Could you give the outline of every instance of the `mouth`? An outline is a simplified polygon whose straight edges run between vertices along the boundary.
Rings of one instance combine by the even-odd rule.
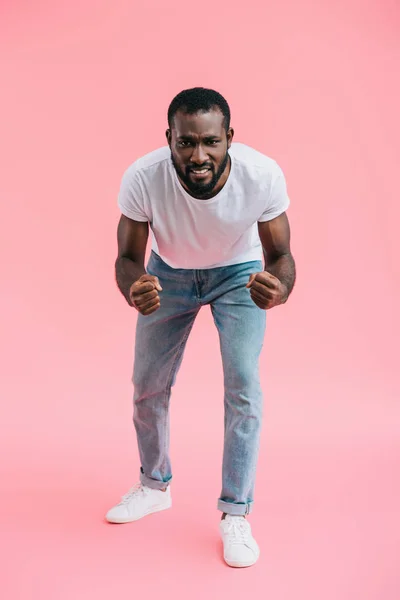
[[[197,179],[201,179],[206,178],[211,170],[210,168],[204,168],[200,169],[190,169],[190,173]]]

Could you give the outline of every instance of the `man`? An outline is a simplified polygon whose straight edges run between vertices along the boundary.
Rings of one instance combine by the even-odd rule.
[[[225,427],[222,486],[217,508],[223,513],[220,526],[226,564],[236,567],[247,567],[258,561],[259,549],[246,518],[252,507],[262,408],[258,363],[264,336],[267,309],[286,302],[295,282],[295,265],[290,249],[290,231],[286,211],[289,205],[284,175],[275,161],[242,144],[232,143],[234,132],[230,125],[230,109],[225,99],[212,89],[196,88],[179,93],[169,106],[167,138],[168,145],[134,162],[123,175],[118,202],[122,214],[118,228],[118,257],[116,261],[116,277],[119,288],[129,304],[139,312],[136,333],[134,372],[134,419],[141,463],[140,480],[105,517],[111,523],[126,523],[171,506],[170,482],[172,477],[169,455],[169,399],[192,326],[201,307],[209,304],[219,334],[224,376],[225,398]],[[150,224],[152,234],[152,253],[146,269],[144,263]],[[265,270],[262,261],[264,250]]]

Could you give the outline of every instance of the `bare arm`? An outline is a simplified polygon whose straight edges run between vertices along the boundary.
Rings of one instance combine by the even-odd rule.
[[[132,220],[122,215],[119,222],[117,231],[118,249],[118,256],[115,263],[115,269],[117,285],[129,304],[133,306],[130,294],[130,289],[133,283],[146,273],[144,262],[149,230],[149,226],[148,222],[141,222]]]
[[[281,215],[270,221],[258,223],[258,229],[260,238],[263,248],[265,263],[265,270],[277,278],[285,287],[287,291],[282,301],[286,301],[294,286],[296,275],[295,261],[291,253],[290,244],[290,227],[286,212]]]

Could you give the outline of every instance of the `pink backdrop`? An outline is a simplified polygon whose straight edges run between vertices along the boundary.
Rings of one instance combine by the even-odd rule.
[[[99,600],[138,595],[199,599],[222,597],[315,600],[397,600],[400,596],[399,554],[400,550],[399,267],[399,108],[400,10],[396,1],[297,0],[201,3],[114,0],[53,3],[0,3],[1,131],[1,357],[0,588],[5,599]],[[203,310],[193,332],[172,400],[173,510],[125,527],[105,525],[102,515],[135,482],[139,465],[131,417],[131,375],[135,314],[126,306],[113,281],[118,188],[123,171],[137,157],[163,144],[167,105],[178,91],[198,84],[217,88],[231,103],[236,138],[276,158],[286,173],[292,204],[290,214],[299,281],[288,305],[271,311],[262,365],[266,410],[253,527],[263,553],[259,563],[251,570],[233,571],[223,565],[217,533],[222,437],[222,376],[217,338],[208,310]]]

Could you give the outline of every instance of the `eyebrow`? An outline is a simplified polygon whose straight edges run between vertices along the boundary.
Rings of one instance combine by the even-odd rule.
[[[191,141],[196,138],[194,137],[196,136],[186,135],[177,136],[179,140],[187,141]],[[220,136],[216,135],[208,135],[203,138],[206,140],[211,140],[220,139]]]

